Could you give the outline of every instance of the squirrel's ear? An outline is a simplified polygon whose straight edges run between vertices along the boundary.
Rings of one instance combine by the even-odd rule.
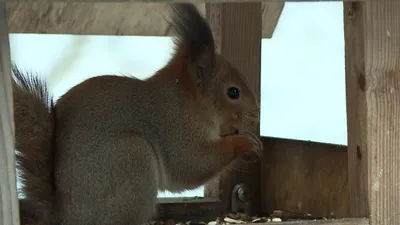
[[[178,3],[176,4],[171,4],[170,6],[172,10],[172,31],[176,34],[175,43],[175,57],[179,57],[184,63],[188,67],[196,71],[197,75],[197,81],[198,85],[205,79],[207,79],[206,75],[211,75],[212,68],[214,68],[216,59],[215,54],[215,44],[210,25],[193,4],[183,3]]]

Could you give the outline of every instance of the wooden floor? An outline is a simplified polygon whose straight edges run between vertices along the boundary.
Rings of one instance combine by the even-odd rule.
[[[369,225],[369,221],[368,219],[360,218],[361,219],[346,218],[346,219],[329,220],[325,220],[305,221],[300,221],[282,222],[278,222],[258,223],[252,223],[250,224],[267,225],[273,224],[282,225]]]

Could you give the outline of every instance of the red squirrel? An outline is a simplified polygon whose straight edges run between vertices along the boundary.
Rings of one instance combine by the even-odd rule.
[[[209,24],[192,4],[171,4],[173,30],[175,34],[175,51],[168,64],[148,79],[141,80],[128,76],[104,75],[91,78],[71,88],[55,102],[44,80],[33,74],[21,72],[17,66],[13,66],[13,85],[17,167],[21,173],[19,177],[22,184],[21,192],[26,196],[19,201],[21,224],[62,225],[111,225],[144,224],[154,216],[158,191],[178,192],[199,187],[225,170],[239,160],[250,155],[261,156],[262,144],[258,137],[248,131],[248,122],[259,122],[259,103],[255,95],[246,83],[243,74],[227,60],[216,52],[213,35]]]

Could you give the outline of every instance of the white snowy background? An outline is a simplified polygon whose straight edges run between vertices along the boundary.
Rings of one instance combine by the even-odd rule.
[[[312,2],[308,3],[286,3],[272,39],[262,39],[261,135],[266,136],[336,144],[347,145],[345,94],[344,47],[343,20],[343,6],[341,2]],[[73,86],[92,76],[108,74],[131,74],[140,78],[146,78],[166,64],[172,52],[172,39],[168,37],[106,36],[27,34],[10,34],[10,39],[12,60],[25,70],[29,70],[46,76],[56,98]],[[165,192],[159,193],[159,197],[196,196],[203,196],[203,187],[179,194]]]

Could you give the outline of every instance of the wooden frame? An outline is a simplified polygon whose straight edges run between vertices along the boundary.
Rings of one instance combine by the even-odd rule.
[[[1,224],[19,224],[19,212],[16,187],[16,168],[15,157],[13,148],[14,144],[14,129],[13,108],[11,78],[11,70],[10,51],[6,15],[6,7],[5,3],[0,3],[0,49],[1,53],[0,66],[0,199],[1,203],[0,220]]]
[[[350,217],[349,205],[348,176],[348,164],[347,147],[338,145],[318,143],[306,141],[291,140],[287,139],[262,137],[263,144],[266,152],[262,161],[262,188],[261,195],[263,212],[271,212],[281,209],[287,212],[283,218],[288,217],[302,219],[334,219]]]
[[[118,3],[111,2],[99,4],[88,2],[83,3],[59,2],[41,2],[21,2],[7,3],[8,20],[9,30],[10,33],[40,33],[63,34],[80,34],[84,33],[88,35],[125,35],[148,36],[172,36],[170,25],[165,19],[167,10],[165,3],[137,3],[133,4],[128,2]],[[282,10],[285,2],[280,1],[262,3],[262,22],[263,20],[262,35],[263,38],[271,38]],[[205,15],[205,3],[201,3],[196,6],[202,14]]]
[[[358,3],[344,3],[345,16],[346,66],[346,77],[348,136],[349,174],[351,214],[356,217],[370,217],[370,224],[398,224],[400,220],[400,178],[399,173],[400,161],[399,142],[400,122],[399,118],[400,112],[400,66],[400,2],[396,0],[382,0],[362,4]]]
[[[397,117],[400,113],[400,66],[400,2],[396,0],[367,0],[353,1],[349,0],[344,3],[346,53],[346,81],[348,128],[348,170],[350,215],[353,219],[280,223],[281,224],[353,224],[358,225],[399,224],[400,214],[398,210],[400,206],[400,190],[398,173],[400,162],[398,147],[399,143],[400,121]],[[239,69],[249,74],[249,81],[259,93],[260,86],[260,63],[261,13],[254,13],[261,8],[261,3],[226,3],[230,2],[239,2],[244,0],[214,0],[206,4],[207,15],[213,27],[220,52],[238,65]],[[6,1],[3,0],[0,7],[0,41],[1,45],[0,106],[1,125],[0,130],[0,187],[1,205],[0,220],[3,224],[18,225],[18,205],[15,187],[15,164],[13,146],[13,122],[12,97],[10,74],[10,55],[7,31],[6,15]],[[207,195],[213,197],[218,196],[221,201],[189,204],[192,212],[200,212],[207,216],[212,212],[220,210],[225,211],[229,206],[228,194],[219,192],[230,190],[235,183],[243,182],[252,188],[254,208],[260,209],[260,203],[256,197],[262,195],[261,185],[260,164],[245,168],[260,179],[254,179],[238,174],[225,178],[213,184]],[[234,39],[228,34],[234,30],[233,23],[236,29],[246,29],[246,35],[241,35]],[[164,204],[164,212],[173,212],[173,208],[182,209],[182,205]],[[243,52],[253,58],[244,61]],[[263,0],[263,2],[270,2],[273,0]]]

